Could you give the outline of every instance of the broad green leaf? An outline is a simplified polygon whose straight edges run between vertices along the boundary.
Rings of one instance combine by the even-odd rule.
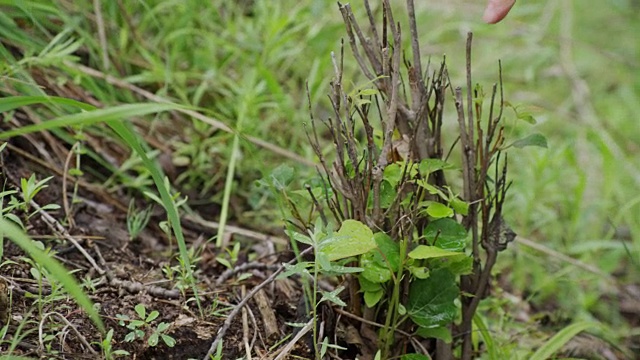
[[[420,336],[426,339],[434,338],[442,340],[448,343],[452,343],[452,337],[450,329],[447,327],[439,326],[441,327],[426,328],[422,327],[418,329],[416,333]],[[493,359],[498,359],[496,358],[490,358]]]
[[[153,333],[152,333],[148,340],[148,342],[149,346],[154,347],[158,344],[159,338],[159,334],[155,332]]]
[[[384,294],[384,290],[380,290],[373,292],[365,291],[364,296],[364,300],[367,307],[372,308],[378,303]]]
[[[529,146],[536,146],[544,148],[548,148],[547,140],[545,136],[539,133],[535,133],[530,135],[529,135],[524,138],[515,141],[510,145],[517,148],[521,148]]]
[[[425,229],[424,236],[428,243],[443,249],[453,251],[463,251],[466,245],[467,232],[464,227],[452,218],[444,218],[442,219],[438,219],[430,222]]]
[[[472,273],[473,267],[473,258],[463,253],[459,253],[459,256],[438,258],[436,259],[432,259],[429,264],[433,269],[446,268],[456,276],[463,275],[467,275]]]
[[[144,305],[142,304],[138,304],[136,305],[135,305],[134,309],[139,318],[144,320],[146,315],[146,309]]]
[[[425,159],[421,161],[418,168],[421,175],[424,177],[436,171],[441,170],[452,168],[452,166],[446,162],[440,159],[436,159],[428,158],[430,159]]]
[[[75,301],[81,306],[103,334],[106,332],[104,325],[92,302],[82,290],[81,286],[78,283],[60,263],[35,246],[30,238],[19,229],[13,222],[0,218],[0,235],[8,237],[17,245],[21,248],[36,262],[45,268],[51,276],[58,281]]]
[[[163,341],[167,346],[171,348],[175,346],[176,342],[176,341],[173,337],[163,334],[161,336]]]
[[[530,360],[545,360],[550,358],[568,342],[579,333],[590,328],[598,328],[599,324],[592,322],[584,321],[572,324],[564,328],[551,338],[530,357]]]
[[[430,273],[429,268],[422,266],[418,266],[412,265],[408,267],[412,275],[418,279],[426,279],[429,277]]]
[[[340,229],[330,237],[322,241],[318,248],[318,252],[323,253],[331,261],[364,254],[372,249],[376,246],[371,229],[359,221],[350,219],[344,221]]]
[[[375,292],[383,289],[380,283],[378,283],[372,282],[361,276],[358,277],[358,278],[361,290],[367,292]]]
[[[390,207],[393,203],[397,194],[396,188],[386,181],[382,181],[380,185],[380,194],[379,192],[380,199],[380,206],[382,209],[386,209]],[[371,201],[373,201],[373,194],[371,194]]]
[[[409,292],[409,298],[406,306],[409,315],[414,322],[419,326],[428,328],[446,325],[455,319],[457,312],[457,308],[453,301],[459,296],[459,290],[456,282],[456,278],[452,273],[445,269],[432,270],[430,277],[424,280],[416,280],[411,284]]]
[[[437,219],[444,218],[448,218],[454,215],[454,211],[448,206],[438,202],[431,202],[426,209],[427,214],[432,217]]]
[[[407,255],[414,259],[426,259],[448,257],[457,257],[461,255],[465,255],[464,253],[451,251],[447,250],[434,246],[423,245],[419,245]]]
[[[467,216],[468,212],[469,204],[455,196],[450,199],[449,204],[454,211],[459,214]]]
[[[145,322],[149,323],[156,319],[159,315],[159,312],[157,310],[153,310],[146,319]]]
[[[405,162],[395,162],[390,164],[385,167],[383,175],[383,179],[389,182],[392,186],[395,189],[401,180],[404,173],[407,172],[406,177],[410,179],[414,177],[417,172],[417,167],[411,163],[409,165]]]
[[[360,266],[364,269],[362,275],[363,277],[372,282],[383,283],[391,280],[392,274],[398,271],[400,259],[399,258],[399,245],[384,233],[378,231],[374,236],[377,248],[365,254],[361,257]]]
[[[281,191],[286,189],[287,185],[293,181],[294,177],[294,171],[293,167],[286,165],[282,164],[276,168],[271,172],[270,177],[272,184],[277,190]]]

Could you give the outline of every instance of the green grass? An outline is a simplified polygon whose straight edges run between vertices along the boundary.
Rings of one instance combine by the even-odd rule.
[[[235,2],[223,1],[123,1],[102,1],[102,25],[91,2],[49,1],[4,1],[0,7],[0,30],[5,46],[0,46],[1,95],[43,96],[46,92],[34,77],[34,70],[46,70],[42,75],[49,83],[79,87],[106,107],[103,114],[123,117],[150,130],[148,136],[158,136],[174,153],[174,163],[185,165],[173,186],[192,194],[192,205],[214,204],[223,211],[202,215],[208,220],[239,224],[260,230],[281,228],[276,202],[252,183],[285,161],[291,163],[304,177],[313,175],[313,169],[249,140],[254,137],[309,160],[314,160],[302,126],[308,119],[305,82],[309,84],[316,117],[327,117],[326,92],[333,73],[329,52],[339,52],[339,41],[344,34],[339,12],[334,2],[320,0]],[[515,231],[521,236],[609,272],[623,273],[619,281],[634,281],[640,273],[640,132],[637,120],[640,113],[639,41],[640,25],[637,0],[604,0],[597,6],[584,1],[519,1],[506,21],[492,27],[481,23],[482,3],[458,0],[447,2],[421,2],[417,10],[423,51],[435,64],[446,53],[454,85],[463,85],[465,31],[474,30],[473,69],[476,81],[489,85],[497,79],[497,59],[502,59],[507,101],[530,108],[538,122],[534,129],[548,137],[549,149],[513,150],[509,158],[512,182],[506,214]],[[611,337],[622,338],[627,330],[613,307],[601,305],[600,297],[609,279],[586,272],[563,260],[546,255],[520,244],[500,259],[499,268],[511,278],[514,292],[525,292],[528,300],[537,306],[548,304],[563,317],[579,320],[598,319],[615,330]],[[180,107],[195,109],[229,127],[226,132],[185,113],[179,121],[167,115],[143,116],[157,106],[157,111],[173,108],[169,105],[131,105],[151,101],[128,89],[88,74],[78,62],[166,99]],[[82,121],[83,114],[72,115],[72,103],[56,103],[33,108],[42,119],[58,118],[58,123],[44,121],[36,130],[80,123],[101,138],[117,138],[103,123],[110,117]],[[507,109],[512,135],[528,131]],[[498,349],[513,328],[501,327],[506,336],[493,336]],[[347,47],[347,73],[353,73],[356,66]],[[162,185],[161,175],[148,168],[155,183]],[[3,138],[32,130],[24,129],[2,133]],[[490,333],[497,322],[484,319]],[[108,36],[103,41],[99,36],[100,25]],[[56,136],[69,136],[65,130],[57,129]],[[359,1],[351,5],[362,14]],[[183,259],[187,259],[186,248],[180,247]],[[127,144],[138,143],[130,136]],[[523,341],[522,347],[536,346]],[[122,136],[124,128],[114,130]],[[171,128],[169,136],[161,130]]]

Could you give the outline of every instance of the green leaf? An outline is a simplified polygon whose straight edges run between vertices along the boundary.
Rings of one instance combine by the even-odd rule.
[[[95,109],[95,107],[91,105],[67,98],[51,96],[16,96],[10,97],[0,98],[0,114],[23,106],[45,103],[60,105],[65,105],[89,111]]]
[[[448,257],[457,257],[461,255],[465,256],[465,254],[460,252],[456,252],[447,250],[434,246],[423,245],[419,245],[407,255],[413,259],[426,259]]]
[[[134,308],[134,309],[137,314],[139,318],[144,320],[146,315],[146,309],[144,305],[142,304],[137,304]]]
[[[401,360],[431,360],[431,357],[421,354],[405,354],[401,356]]]
[[[459,296],[459,291],[454,274],[445,269],[432,270],[429,278],[424,280],[415,280],[411,285],[409,292],[409,298],[406,306],[409,315],[414,322],[419,326],[428,328],[446,325],[455,319],[457,312],[457,308],[453,301]]]
[[[405,163],[401,162],[396,162],[388,165],[384,168],[383,175],[383,179],[387,181],[391,185],[393,189],[396,189],[403,176],[405,165]]]
[[[427,214],[432,217],[437,219],[450,217],[454,215],[454,211],[448,206],[438,202],[431,202],[426,209]]]
[[[409,270],[413,276],[417,278],[418,279],[426,279],[429,277],[430,273],[429,268],[423,266],[419,266],[411,265],[410,267],[409,265]]]
[[[589,328],[598,328],[599,324],[592,322],[584,321],[580,322],[574,323],[564,328],[551,338],[530,357],[530,360],[545,360],[550,358],[577,334]]]
[[[379,94],[379,92],[377,89],[371,88],[367,88],[369,89],[364,89],[359,92],[359,95],[362,96],[370,96]]]
[[[482,337],[486,347],[490,359],[494,359],[503,358],[505,354],[499,354],[500,350],[496,346],[495,342],[489,330],[484,322],[478,313],[476,313],[473,318],[473,322],[476,327],[479,331]]]
[[[384,292],[382,289],[377,291],[372,292],[368,291],[365,291],[364,296],[364,300],[367,307],[372,308],[378,303],[384,294]]]
[[[140,158],[144,166],[150,173],[160,195],[163,206],[166,212],[179,248],[181,263],[186,273],[186,278],[190,284],[199,309],[202,313],[198,291],[192,273],[191,261],[182,230],[181,221],[176,204],[173,199],[164,181],[165,177],[156,162],[147,156],[146,143],[134,132],[130,123],[124,123],[115,121],[112,117],[107,123],[129,146]],[[152,104],[156,106],[156,111],[160,111],[158,107],[167,109],[176,108],[174,105]],[[140,108],[136,110],[143,114],[150,111],[152,108]],[[112,114],[104,117],[114,116]],[[97,110],[90,113],[95,113]]]
[[[302,275],[310,276],[308,268],[313,266],[308,262],[301,262],[294,265],[284,264],[285,271],[281,273],[277,276],[277,279],[283,279],[293,275],[297,275],[304,276]]]
[[[380,283],[372,282],[368,280],[362,276],[359,276],[358,278],[361,290],[367,292],[375,292],[383,289]]]
[[[130,332],[125,336],[124,340],[127,342],[131,342],[135,340],[135,332]]]
[[[380,202],[380,206],[382,209],[386,209],[390,207],[393,203],[397,194],[397,191],[395,187],[387,181],[383,181],[380,185],[380,191],[379,196]],[[373,194],[371,194],[371,203],[373,200]]]
[[[0,139],[7,139],[15,136],[57,128],[68,126],[84,125],[83,126],[112,121],[118,121],[127,118],[181,108],[180,106],[173,104],[143,103],[141,104],[129,104],[100,109],[62,116],[54,119],[35,124],[0,132]]]
[[[321,302],[327,300],[339,306],[347,306],[347,305],[343,300],[338,297],[339,293],[343,291],[346,288],[343,286],[341,286],[336,289],[330,292],[322,291],[322,297],[320,301]]]
[[[531,111],[532,107],[527,106],[520,104],[515,105],[505,101],[505,107],[509,107],[513,110],[515,114],[517,119],[525,121],[533,125],[537,123]]]
[[[314,245],[314,243],[312,239],[308,236],[294,231],[290,231],[288,229],[286,232],[290,237],[299,242],[309,245]]]
[[[173,337],[163,334],[162,333],[161,337],[163,341],[167,346],[171,348],[175,346],[176,342],[176,341]]]
[[[153,310],[145,320],[145,322],[149,323],[156,319],[159,315],[159,312],[157,310]]]
[[[473,267],[473,258],[465,254],[461,253],[459,257],[449,257],[434,259],[430,262],[430,266],[435,269],[438,268],[445,268],[452,272],[455,276],[463,275],[467,275],[472,273]]]
[[[463,251],[466,245],[467,232],[464,227],[452,218],[444,218],[442,219],[434,220],[428,224],[424,231],[424,236],[428,243],[433,244],[438,247],[446,250],[455,251]]]
[[[277,190],[281,191],[286,189],[287,185],[293,181],[294,177],[294,171],[293,167],[286,165],[282,164],[273,170],[270,175],[271,183]]]
[[[364,254],[372,249],[376,246],[371,229],[359,221],[349,219],[344,221],[340,229],[330,237],[322,241],[318,247],[318,252],[323,253],[331,261]]]
[[[385,233],[379,232],[373,235],[377,248],[363,255],[360,261],[360,266],[364,269],[361,276],[372,282],[379,283],[383,283],[391,280],[392,274],[398,271],[400,259],[399,250],[399,245],[395,242]]]
[[[510,145],[506,147],[512,146],[517,148],[521,148],[529,146],[536,146],[544,148],[548,148],[547,140],[545,136],[539,133],[535,133],[530,135],[529,135],[524,138],[515,141]]]
[[[436,159],[428,158],[430,159],[425,159],[421,161],[418,168],[421,175],[426,178],[430,174],[434,172],[439,170],[443,170],[452,168],[452,166],[446,162],[440,159]]]
[[[449,204],[454,211],[459,214],[467,216],[468,212],[469,204],[466,202],[454,196],[450,199]]]
[[[450,329],[447,327],[440,327],[426,328],[422,327],[417,330],[416,334],[426,339],[434,338],[442,340],[447,343],[452,343],[452,337]],[[498,359],[496,358],[490,358],[493,359]]]
[[[158,344],[159,340],[159,334],[155,332],[153,333],[152,333],[148,340],[148,342],[149,346],[154,347]]]
[[[398,304],[398,314],[402,316],[406,315],[407,311],[406,307],[402,304]]]

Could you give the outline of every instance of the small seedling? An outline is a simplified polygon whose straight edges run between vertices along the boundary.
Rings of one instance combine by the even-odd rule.
[[[129,351],[118,349],[120,350],[113,350],[112,346],[114,330],[110,329],[107,333],[104,339],[101,341],[100,346],[102,349],[103,354],[105,359],[109,360],[113,359],[117,356],[123,356],[130,355]]]
[[[159,323],[157,327],[153,328],[152,323],[160,314],[156,309],[147,315],[147,309],[143,304],[139,304],[134,307],[134,309],[139,319],[131,319],[126,315],[117,314],[117,318],[119,319],[119,325],[131,330],[125,337],[125,341],[131,342],[137,339],[144,339],[149,331],[150,333],[147,342],[150,347],[155,347],[161,338],[168,347],[173,347],[176,343],[175,339],[169,335],[165,334],[171,325],[164,322]]]
[[[150,219],[152,207],[150,206],[144,209],[140,210],[135,207],[135,201],[132,199],[129,205],[127,215],[127,227],[129,234],[130,240],[136,239],[137,237],[147,225]]]

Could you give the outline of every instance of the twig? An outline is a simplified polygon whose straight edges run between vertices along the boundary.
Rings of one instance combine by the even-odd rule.
[[[45,222],[53,231],[57,232],[66,240],[72,243],[76,249],[80,252],[96,271],[101,275],[105,275],[105,270],[98,266],[98,265],[91,255],[75,240],[59,222],[48,213],[44,210],[33,200],[31,200],[30,204],[41,216]]]
[[[233,319],[237,316],[240,311],[258,291],[275,280],[278,275],[286,268],[283,265],[271,275],[271,276],[255,287],[244,297],[228,315],[223,325],[219,330],[215,339],[203,360],[209,360],[215,351],[218,345],[231,325]],[[312,251],[314,247],[309,247],[300,253],[300,257]],[[298,258],[294,258],[285,264],[290,265],[296,262]]]
[[[289,244],[289,240],[276,236],[268,235],[251,230],[236,226],[230,225],[225,225],[225,232],[227,233],[236,234],[260,241],[272,241],[277,244],[284,245]],[[195,214],[188,214],[182,217],[185,220],[201,226],[212,229],[216,229],[220,226],[218,222],[204,220],[203,218],[198,215],[194,213]]]
[[[96,24],[98,31],[98,36],[100,45],[102,52],[102,58],[103,66],[105,70],[109,70],[110,66],[109,58],[108,53],[108,47],[103,16],[102,17],[101,0],[94,0],[93,2],[96,19]]]
[[[273,270],[277,270],[278,265],[271,265],[258,262],[248,262],[250,263],[245,263],[230,269],[225,270],[218,278],[215,283],[216,286],[220,286],[227,280],[237,274],[243,272],[256,269],[259,270],[266,270],[264,269]]]
[[[249,343],[248,336],[249,329],[248,328],[247,309],[243,307],[242,312],[242,320],[243,338],[243,342],[245,350],[245,353],[248,360],[252,360],[251,351],[251,347]],[[244,284],[241,288],[241,295],[245,297],[246,291],[246,287]],[[255,326],[254,324],[254,328],[255,330]]]
[[[71,213],[71,208],[69,204],[67,190],[67,186],[68,172],[70,164],[71,159],[79,143],[77,142],[72,145],[72,146],[68,153],[64,163],[64,167],[62,177],[62,197],[63,207],[68,224],[71,230],[75,225],[75,223]]]
[[[272,360],[283,360],[287,358],[287,356],[293,348],[298,341],[312,329],[313,323],[313,318],[306,323],[304,327],[300,329],[289,343],[280,350],[278,356]]]
[[[86,339],[72,323],[67,320],[64,316],[57,312],[50,312],[43,315],[41,320],[39,324],[39,337],[40,347],[45,351],[45,346],[43,342],[44,335],[43,332],[43,325],[47,317],[55,315],[62,321],[67,324],[67,326],[71,328],[78,338],[90,353],[97,354],[97,353],[91,346]]]

